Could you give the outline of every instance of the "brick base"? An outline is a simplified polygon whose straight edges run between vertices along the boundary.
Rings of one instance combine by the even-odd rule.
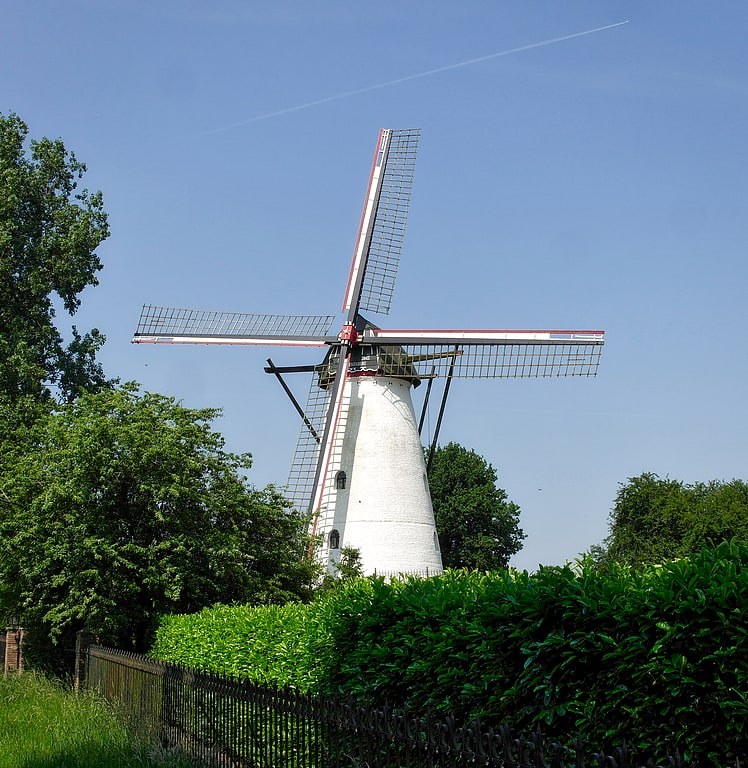
[[[23,652],[22,654],[24,632],[23,628],[17,627],[7,627],[5,635],[4,673],[7,674],[12,672],[19,673],[23,671]]]

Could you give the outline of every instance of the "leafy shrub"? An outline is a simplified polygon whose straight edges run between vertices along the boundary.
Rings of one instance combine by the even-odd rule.
[[[366,580],[353,581],[344,589],[327,591],[310,604],[290,603],[282,605],[250,606],[215,606],[194,614],[166,616],[162,618],[151,653],[154,657],[171,663],[262,683],[293,687],[303,692],[318,691],[335,659],[334,628],[343,594],[352,594],[368,585]]]
[[[305,606],[215,608],[192,617],[171,617],[162,624],[155,651],[159,657],[181,663],[376,704],[407,705],[418,711],[451,712],[463,721],[479,717],[489,725],[509,723],[526,732],[540,726],[549,737],[577,736],[604,746],[627,741],[636,751],[662,754],[677,749],[700,764],[715,765],[739,755],[748,739],[748,581],[748,545],[725,543],[693,557],[639,570],[614,565],[604,574],[587,565],[542,568],[536,573],[450,571],[439,577],[386,582],[379,577],[355,581]]]
[[[585,737],[610,743],[626,738],[635,749],[664,752],[679,747],[684,754],[693,758],[728,757],[743,749],[746,739],[746,699],[742,696],[748,682],[748,626],[742,607],[748,597],[748,547],[725,544],[714,550],[704,550],[696,557],[638,571],[615,567],[607,576],[584,569],[578,575],[568,568],[540,571],[533,601],[525,600],[510,639],[520,641],[523,661],[515,684],[489,713],[507,714],[513,706],[528,723],[541,724],[549,733],[581,732]]]

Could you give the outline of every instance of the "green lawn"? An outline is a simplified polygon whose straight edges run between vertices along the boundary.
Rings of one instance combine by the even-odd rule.
[[[187,758],[171,753],[132,732],[106,703],[88,693],[74,694],[65,685],[29,671],[19,676],[14,674],[0,678],[0,768],[186,768],[193,765]]]

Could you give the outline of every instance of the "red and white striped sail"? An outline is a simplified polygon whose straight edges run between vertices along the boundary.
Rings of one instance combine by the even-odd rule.
[[[313,372],[309,396],[287,490],[296,504],[313,512],[313,532],[323,539],[319,556],[329,564],[339,558],[342,546],[352,546],[360,550],[365,571],[383,574],[402,572],[433,573],[442,569],[420,442],[409,391],[424,378],[492,378],[596,375],[604,342],[603,330],[478,330],[380,329],[362,318],[360,311],[388,314],[394,289],[410,198],[419,130],[383,130],[379,133],[343,303],[344,324],[339,334],[332,334],[333,315],[265,315],[145,306],[132,342],[168,344],[222,344],[327,347],[326,359],[317,365],[265,369],[277,375],[302,370]]]
[[[230,344],[296,346],[321,346],[334,342],[336,337],[328,335],[335,317],[327,315],[273,315],[174,308],[144,305],[132,343],[188,344]]]
[[[347,285],[342,309],[349,323],[354,323],[359,311],[369,311],[385,315],[389,312],[396,279],[412,187],[416,152],[420,131],[416,129],[400,130],[382,129],[379,135]]]

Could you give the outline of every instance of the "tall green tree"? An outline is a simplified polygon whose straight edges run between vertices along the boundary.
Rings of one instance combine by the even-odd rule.
[[[97,389],[108,383],[95,357],[105,338],[97,329],[82,334],[73,326],[71,341],[66,344],[55,324],[55,312],[61,308],[72,316],[80,306],[80,294],[86,287],[98,284],[96,273],[103,267],[95,250],[110,233],[101,193],[78,189],[78,183],[87,169],[59,140],[44,139],[27,142],[28,127],[16,114],[0,115],[0,400],[13,405],[27,397],[36,402],[55,399],[70,401],[83,389]]]
[[[511,556],[520,551],[525,536],[519,525],[520,508],[508,499],[506,492],[497,486],[497,472],[487,461],[476,453],[454,442],[436,448],[431,461],[428,478],[444,568],[465,568],[483,570],[493,570],[507,567]]]
[[[251,464],[251,456],[226,453],[222,436],[210,428],[216,409],[190,410],[164,395],[140,393],[135,384],[84,395],[37,420],[29,432],[27,445],[20,448],[0,476],[0,605],[6,616],[17,615],[36,638],[68,642],[73,632],[85,627],[107,643],[143,649],[160,613],[190,613],[217,602],[272,603],[306,596],[312,577],[312,566],[305,556],[306,524],[272,487],[258,491],[247,482],[245,473]]]
[[[601,563],[612,561],[635,566],[660,563],[694,554],[704,546],[715,545],[724,540],[748,541],[748,484],[741,480],[700,482],[689,484],[667,478],[661,478],[653,473],[644,473],[620,485],[610,516],[610,533],[601,547],[594,548],[593,559]]]
[[[657,563],[666,561],[677,557],[685,530],[685,518],[692,496],[687,486],[680,481],[660,478],[652,473],[644,473],[620,486],[610,518],[610,536],[606,543],[607,557],[616,562],[630,564]]]

